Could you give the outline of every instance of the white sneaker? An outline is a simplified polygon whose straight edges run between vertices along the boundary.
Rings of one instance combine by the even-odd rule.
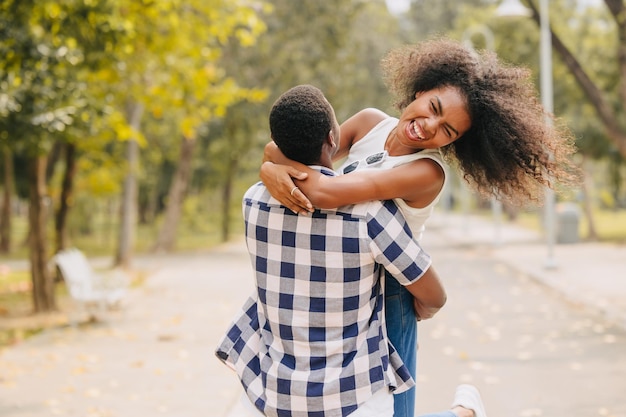
[[[479,391],[475,386],[467,384],[462,384],[457,387],[452,408],[459,406],[473,411],[475,416],[476,417],[487,417],[485,410]]]

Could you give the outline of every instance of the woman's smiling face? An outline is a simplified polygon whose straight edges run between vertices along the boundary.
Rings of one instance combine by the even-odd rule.
[[[462,136],[472,126],[466,99],[456,87],[447,86],[423,92],[417,92],[415,100],[408,105],[401,114],[396,133],[397,139],[405,146],[420,149],[433,149],[442,147],[451,143]]]

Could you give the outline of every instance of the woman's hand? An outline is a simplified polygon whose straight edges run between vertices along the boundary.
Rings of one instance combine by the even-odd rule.
[[[286,159],[287,159],[282,152],[274,142],[270,141],[265,145],[264,149],[263,162],[268,162],[266,161],[273,162],[279,164],[284,164]]]
[[[308,174],[286,165],[278,165],[271,162],[264,162],[261,167],[260,173],[260,177],[272,196],[278,200],[281,204],[298,214],[305,214],[314,210],[312,205],[308,198],[304,195],[294,182],[294,180],[305,180]]]

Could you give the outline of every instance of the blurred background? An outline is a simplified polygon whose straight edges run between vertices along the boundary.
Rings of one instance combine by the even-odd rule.
[[[626,21],[624,0],[495,1],[371,0],[300,1],[286,0],[170,0],[148,1],[104,0],[0,0],[0,318],[55,310],[64,291],[49,264],[50,257],[64,248],[77,247],[90,257],[111,257],[113,265],[131,268],[134,255],[204,249],[242,236],[241,195],[257,179],[264,145],[269,140],[268,115],[272,102],[286,89],[305,82],[321,88],[334,106],[340,122],[364,107],[377,107],[397,116],[380,75],[379,60],[393,47],[440,35],[462,40],[476,49],[493,49],[503,60],[531,68],[544,104],[574,129],[579,150],[576,158],[586,177],[578,189],[548,197],[546,207],[519,209],[480,199],[465,188],[462,179],[455,178],[442,205],[445,210],[474,213],[548,232],[548,246],[556,239],[626,243]],[[572,219],[568,236],[554,236],[554,223],[565,220],[564,212]],[[14,268],[11,264],[23,260],[28,267]]]

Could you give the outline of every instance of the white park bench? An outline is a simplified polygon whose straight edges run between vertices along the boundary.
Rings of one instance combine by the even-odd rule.
[[[100,312],[113,308],[119,307],[126,294],[129,283],[128,276],[122,270],[116,269],[109,271],[105,274],[99,274],[95,273],[84,254],[76,248],[72,248],[61,251],[54,256],[53,260],[59,269],[72,299],[84,308],[91,318],[96,318],[94,309]]]

